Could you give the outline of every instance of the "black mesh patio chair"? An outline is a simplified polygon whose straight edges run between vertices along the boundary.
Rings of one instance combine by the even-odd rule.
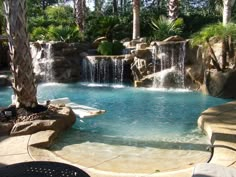
[[[30,162],[26,162],[9,165],[0,168],[0,177],[90,177],[87,173],[80,169],[74,166],[67,164],[57,162],[39,161],[34,161]]]

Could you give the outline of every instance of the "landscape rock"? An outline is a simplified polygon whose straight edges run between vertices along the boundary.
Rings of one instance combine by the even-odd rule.
[[[147,59],[151,60],[152,58],[152,54],[150,50],[148,49],[137,49],[139,50],[135,50],[135,56],[139,58],[146,59]]]
[[[0,87],[3,86],[1,87],[6,86],[10,86],[11,84],[10,78],[6,75],[0,75]]]
[[[0,136],[9,135],[12,128],[14,124],[11,122],[5,123],[1,122],[0,125]]]
[[[236,91],[235,93],[236,87],[236,70],[229,70],[224,72],[220,72],[216,70],[211,70],[205,74],[205,84],[208,94],[209,94],[216,97],[227,98],[236,98]]]
[[[69,43],[61,42],[41,43],[36,42],[31,44],[31,52],[33,59],[34,71],[37,82],[74,82],[79,81],[80,77],[80,73],[77,68],[81,68],[81,62],[84,56],[79,54],[88,50],[89,44],[85,43],[84,44],[80,43]]]
[[[172,36],[167,38],[164,40],[163,39],[164,42],[175,41],[184,41],[185,39],[177,35],[176,36]]]
[[[54,141],[58,136],[58,133],[60,133],[53,130],[47,130],[45,131],[40,131],[31,135],[29,143],[30,146],[33,146],[39,148],[48,148],[52,145]]]
[[[40,131],[49,130],[53,130],[58,133],[63,131],[71,127],[74,123],[76,119],[76,117],[71,108],[65,107],[61,107],[57,106],[56,109],[56,111],[47,113],[46,111],[45,115],[42,116],[45,116],[40,119],[42,120],[36,120],[21,122],[17,122],[13,127],[10,133],[10,135],[24,135],[33,134]],[[35,119],[34,117],[31,118]]]
[[[136,45],[136,50],[145,49],[148,47],[147,43],[140,43]]]

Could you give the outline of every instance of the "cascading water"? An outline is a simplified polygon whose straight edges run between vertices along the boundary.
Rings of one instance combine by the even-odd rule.
[[[112,66],[113,72],[113,82],[116,83],[122,83],[123,81],[124,68],[124,64],[123,61],[125,60],[119,59],[112,59],[112,64],[113,62]]]
[[[82,72],[81,76],[82,76],[81,80],[86,82],[101,83],[121,83],[123,82],[124,68],[124,60],[119,58],[105,57],[104,58],[100,57],[91,56],[87,56],[87,57],[83,59],[82,64]]]
[[[171,87],[180,88],[184,88],[184,75],[185,70],[184,68],[184,64],[186,53],[186,41],[182,42],[174,42],[162,43],[158,43],[158,45],[153,47],[152,53],[153,59],[153,71],[154,75],[153,82],[153,87],[158,88]]]
[[[36,45],[31,45],[31,54],[33,59],[34,73],[37,75],[35,76],[39,76],[41,81],[47,82],[51,82],[54,81],[54,73],[52,68],[53,58],[52,49],[52,45],[51,43],[47,43],[46,45],[45,43],[45,47],[40,47]]]

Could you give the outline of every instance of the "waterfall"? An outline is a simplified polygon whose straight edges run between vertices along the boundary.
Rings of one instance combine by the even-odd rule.
[[[102,83],[123,83],[124,71],[124,60],[119,58],[105,57],[98,57],[92,56],[88,56],[82,60],[82,71],[81,76],[82,76],[81,80],[85,82]]]
[[[170,87],[180,88],[184,88],[184,77],[185,73],[184,63],[186,55],[186,43],[185,41],[183,42],[176,42],[158,43],[158,45],[153,47],[152,53],[153,59],[153,87],[157,88]]]
[[[124,66],[124,60],[120,59],[112,59],[112,64],[113,62],[112,66],[113,70],[113,83],[123,83]]]
[[[48,43],[43,46],[37,43],[31,45],[31,53],[33,61],[34,72],[37,77],[39,77],[40,81],[49,82],[51,82],[55,80],[54,78],[54,74],[52,66],[53,61],[54,63],[52,49],[52,44],[50,43]]]

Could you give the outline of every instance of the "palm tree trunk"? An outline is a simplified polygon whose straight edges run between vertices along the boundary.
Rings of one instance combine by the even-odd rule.
[[[230,22],[232,12],[232,8],[235,2],[235,0],[223,0],[223,25],[225,25],[229,22]]]
[[[231,19],[232,9],[233,6],[235,2],[235,0],[223,0],[223,25],[227,25],[227,23],[229,23]],[[227,52],[229,55],[228,57],[230,58],[230,51],[228,50],[230,50],[229,46],[226,50],[226,45],[230,44],[229,43],[229,39],[230,41],[231,37],[228,37],[222,41],[222,63],[223,69],[225,69],[227,58]]]
[[[81,31],[84,31],[85,19],[85,9],[86,7],[85,0],[75,0],[75,9],[76,23]]]
[[[95,12],[100,12],[100,9],[99,0],[94,0],[95,6]]]
[[[140,36],[140,0],[133,0],[133,34],[132,38],[135,39],[139,38]]]
[[[7,26],[8,42],[11,61],[11,69],[13,78],[12,85],[16,98],[16,107],[23,107],[32,108],[37,106],[36,92],[37,92],[36,86],[34,80],[34,75],[33,70],[31,53],[30,52],[29,41],[26,24],[26,0],[5,0],[4,4],[5,10],[5,14]]]
[[[218,71],[222,71],[222,69],[221,69],[216,57],[216,56],[213,49],[212,48],[209,41],[207,40],[206,42],[209,50],[212,61],[212,62],[214,66],[217,70]]]
[[[173,21],[177,19],[179,15],[178,0],[169,0],[168,5],[168,16],[171,21]]]
[[[227,48],[228,42],[228,38],[224,39],[223,38],[222,45],[222,70],[224,70],[226,66],[227,62],[227,56],[228,46]]]
[[[117,14],[117,0],[113,0],[113,14]]]
[[[123,14],[123,0],[120,0],[120,14]]]
[[[126,11],[127,0],[123,0],[123,13],[127,12]]]

